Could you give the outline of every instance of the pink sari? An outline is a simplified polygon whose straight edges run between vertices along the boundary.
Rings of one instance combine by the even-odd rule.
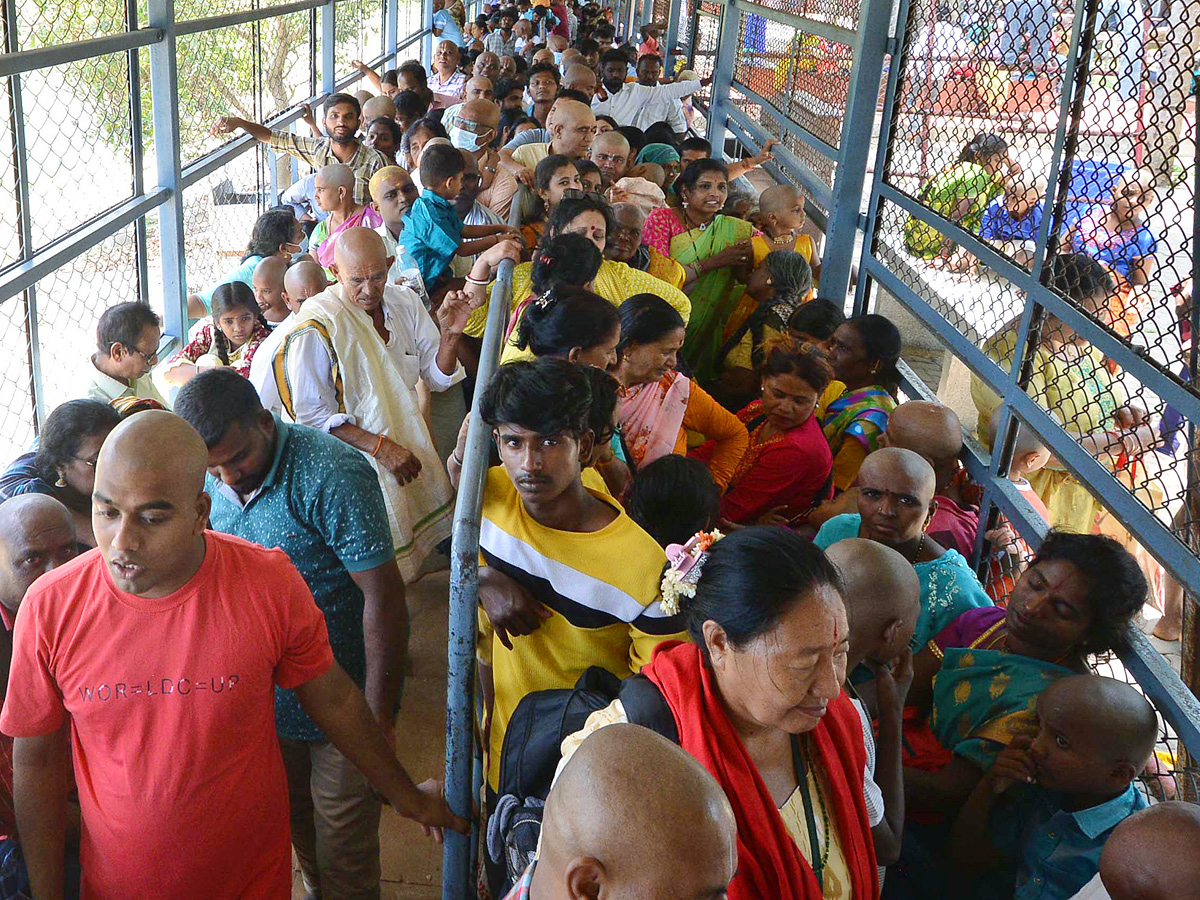
[[[637,469],[673,452],[680,435],[687,406],[690,389],[689,379],[671,370],[659,381],[621,390],[618,415],[621,433],[633,467]]]
[[[348,217],[333,233],[327,234],[326,238],[321,242],[316,251],[318,260],[323,267],[327,269],[333,264],[336,239],[342,232],[350,228],[362,226],[373,229],[382,225],[382,218],[371,207],[363,206],[361,210]]]

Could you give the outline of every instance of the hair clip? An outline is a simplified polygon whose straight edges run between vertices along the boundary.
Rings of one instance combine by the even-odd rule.
[[[543,310],[547,308],[553,301],[552,293],[552,289],[548,289],[533,301],[533,305],[537,308]]]
[[[698,532],[683,545],[671,544],[666,547],[668,565],[663,575],[660,587],[662,596],[660,607],[666,615],[677,615],[681,609],[680,597],[694,598],[698,581],[710,547],[724,536],[719,530],[708,532]]]

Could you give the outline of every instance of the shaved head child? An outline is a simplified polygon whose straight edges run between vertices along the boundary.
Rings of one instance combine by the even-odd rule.
[[[936,475],[935,498],[939,506],[930,522],[928,534],[944,547],[956,550],[969,558],[973,553],[979,522],[978,488],[966,480],[959,457],[963,447],[963,430],[957,414],[949,407],[939,403],[923,401],[910,401],[897,406],[890,417],[882,443],[886,446],[903,448],[919,454],[929,462]]]
[[[704,767],[679,746],[644,727],[614,723],[587,737],[563,768],[546,800],[539,855],[506,900],[583,900],[596,897],[627,898],[671,897],[680,900],[704,900],[724,896],[737,864],[735,816],[721,788]]]
[[[1101,855],[1099,877],[1078,896],[1082,900],[1200,900],[1200,805],[1177,801],[1168,801],[1138,812],[1118,825],[1105,845]],[[1100,881],[1099,890],[1090,893],[1096,882]]]
[[[1097,874],[1105,841],[1121,821],[1146,806],[1146,800],[1133,783],[1149,762],[1158,733],[1157,715],[1146,699],[1134,687],[1116,680],[1093,675],[1066,676],[1050,684],[1037,699],[1038,730],[1035,736],[1015,736],[972,792],[952,831],[951,861],[961,886],[966,889],[975,881],[975,897],[1035,897],[1060,900],[1071,898]]]
[[[913,565],[895,550],[873,541],[849,537],[830,546],[826,554],[842,576],[844,599],[850,627],[846,690],[863,718],[863,731],[876,792],[870,797],[872,836],[880,869],[899,858],[905,814],[902,765],[902,731],[904,702],[912,676],[912,653],[909,647],[920,612],[920,583]],[[871,719],[878,721],[878,738],[873,734]]]

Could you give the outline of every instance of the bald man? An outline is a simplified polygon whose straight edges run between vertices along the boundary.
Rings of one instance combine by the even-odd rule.
[[[314,203],[329,215],[316,225],[309,238],[309,254],[317,262],[324,267],[330,280],[335,280],[332,270],[335,246],[343,231],[357,227],[375,228],[382,224],[381,216],[372,208],[356,202],[354,191],[354,175],[347,166],[338,164],[323,167],[316,172]]]
[[[736,825],[732,808],[716,780],[692,757],[665,737],[634,724],[613,724],[586,737],[562,769],[547,798],[542,825],[540,850],[537,862],[529,867],[505,900],[579,900],[590,897],[669,897],[675,900],[706,900],[723,897],[737,867]]]
[[[833,544],[825,553],[841,574],[850,631],[846,688],[863,721],[870,779],[865,780],[869,818],[882,882],[883,868],[899,859],[905,817],[902,754],[903,707],[912,675],[912,651],[908,648],[920,613],[920,584],[913,566],[895,550],[873,541],[850,537]],[[870,722],[877,719],[877,738]]]
[[[89,897],[262,898],[288,896],[291,882],[287,787],[274,726],[274,686],[290,687],[321,730],[403,814],[429,825],[465,828],[447,809],[437,781],[415,787],[389,748],[362,695],[332,658],[323,617],[287,555],[206,530],[211,501],[203,486],[208,455],[200,435],[177,415],[150,410],[123,421],[106,439],[97,462],[93,505],[98,550],[38,580],[30,589],[18,620],[9,688],[0,728],[15,739],[16,814],[34,897],[62,898],[62,860],[67,791],[73,762],[83,818],[82,894]]]
[[[1135,780],[1150,760],[1160,730],[1155,710],[1136,688],[1122,681],[1088,674],[1062,676],[1048,685],[1036,699],[1036,734],[1012,736],[970,795],[952,828],[950,859],[958,896],[1041,898],[1071,898],[1099,873],[1106,840],[1121,822],[1148,805]]]
[[[1100,856],[1098,876],[1076,896],[1078,900],[1200,900],[1200,807],[1193,803],[1167,801],[1138,812],[1121,822],[1108,839]]]
[[[564,67],[565,73],[562,84],[563,90],[575,90],[587,96],[590,102],[594,98],[598,84],[598,80],[594,71],[583,63],[578,61],[568,66],[564,55]]]
[[[626,137],[616,130],[597,135],[592,143],[588,157],[601,171],[602,187],[606,189],[612,186],[624,176],[627,169],[630,146]]]
[[[399,166],[390,166],[376,172],[372,177],[370,187],[373,208],[380,214],[383,223],[375,229],[384,241],[386,252],[394,261],[388,273],[388,283],[407,286],[418,293],[427,309],[430,303],[420,271],[415,261],[399,241],[405,226],[405,217],[420,194],[410,174]]]
[[[586,158],[595,134],[595,116],[587,105],[575,100],[560,98],[554,102],[546,123],[552,139],[547,143],[533,143],[524,145],[513,151],[503,150],[500,157],[501,172],[493,185],[490,206],[499,216],[506,217],[519,184],[533,185],[533,171],[541,160],[552,154],[562,154],[571,159]]]
[[[4,627],[0,631],[0,709],[4,704],[13,650],[13,629],[16,615],[29,589],[38,578],[74,559],[83,547],[77,540],[71,512],[60,502],[45,494],[25,494],[11,498],[0,506],[0,618]],[[13,740],[5,735],[0,735],[0,833],[10,836],[0,841],[0,857],[6,857],[18,844],[13,795]],[[78,850],[72,849],[67,852],[72,859],[68,867],[74,874],[71,888],[78,893]],[[21,868],[18,877],[26,881],[22,888],[28,893],[27,872],[18,852],[14,857]],[[73,829],[67,844],[78,845],[78,828]]]
[[[448,107],[443,114],[442,119],[443,124],[448,126],[450,117],[458,115],[465,103],[474,100],[493,100],[493,82],[491,78],[479,75],[469,77],[465,83],[462,100],[458,103]]]
[[[468,209],[482,190],[490,200],[490,190],[499,167],[499,152],[490,146],[499,133],[500,107],[489,98],[468,100],[462,104],[454,115],[447,113],[443,120],[454,146],[471,153],[480,180],[478,188],[468,200],[462,200]],[[464,225],[491,224],[483,222],[467,222],[460,209],[460,217],[464,217]]]
[[[442,40],[437,44],[434,54],[434,61],[428,82],[429,89],[433,92],[434,100],[431,109],[445,108],[459,101],[466,81],[466,75],[458,69],[460,54],[458,45],[452,40]]]
[[[311,259],[304,259],[287,268],[283,276],[281,295],[288,314],[261,343],[251,364],[249,380],[257,392],[264,407],[275,414],[281,413],[282,407],[275,376],[274,357],[297,321],[297,313],[305,300],[325,290],[328,286],[328,279],[323,268]]]
[[[26,494],[15,496],[0,505],[0,616],[5,626],[6,634],[10,634],[21,603],[29,588],[37,578],[75,557],[80,549],[70,511],[62,503],[46,494]],[[0,678],[8,674],[7,658],[0,670]],[[9,636],[8,649],[11,656],[11,640]]]
[[[939,403],[923,401],[909,401],[896,407],[889,418],[881,444],[911,450],[921,455],[933,468],[936,476],[935,496],[938,506],[929,527],[929,535],[943,546],[957,551],[968,557],[972,556],[979,525],[979,488],[967,479],[960,458],[963,446],[963,430],[957,414],[949,407]]]
[[[934,497],[936,479],[933,469],[923,457],[909,450],[889,446],[866,456],[858,475],[858,512],[835,516],[824,523],[813,540],[823,550],[845,537],[860,537],[879,542],[897,551],[914,566],[921,583],[921,610],[909,646],[917,653],[957,616],[970,609],[993,605],[965,558],[956,551],[945,548],[929,537],[925,530],[937,507]]]
[[[419,379],[434,393],[450,390],[466,376],[457,360],[457,348],[470,308],[455,296],[439,306],[437,325],[413,290],[386,282],[392,262],[378,233],[364,228],[346,230],[337,243],[333,268],[339,282],[307,301],[297,315],[298,321],[275,356],[276,379],[284,409],[292,420],[327,432],[365,453],[376,470],[387,504],[399,566],[407,582],[415,579],[439,542],[449,535],[452,491],[417,404],[416,387]]]
[[[362,103],[362,121],[368,123],[377,118],[395,119],[397,111],[393,100],[385,96],[372,96]]]
[[[281,256],[267,256],[256,266],[252,279],[252,286],[259,309],[269,324],[273,328],[287,318],[289,311],[283,295],[284,276],[289,267],[289,261]]]
[[[477,56],[472,69],[473,75],[485,79],[491,84],[499,77],[500,59],[496,53],[486,50]]]

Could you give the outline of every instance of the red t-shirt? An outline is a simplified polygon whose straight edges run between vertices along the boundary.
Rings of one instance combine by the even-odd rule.
[[[36,580],[18,617],[8,693],[0,719],[0,730],[13,737],[41,736],[57,729],[69,713],[75,773],[82,812],[83,898],[169,897],[173,900],[289,897],[291,880],[288,794],[273,716],[274,686],[292,688],[327,672],[333,661],[324,620],[301,576],[281,550],[268,550],[231,536],[206,531],[207,553],[199,570],[183,588],[161,599],[145,599],[118,591],[98,550],[93,550]]]

